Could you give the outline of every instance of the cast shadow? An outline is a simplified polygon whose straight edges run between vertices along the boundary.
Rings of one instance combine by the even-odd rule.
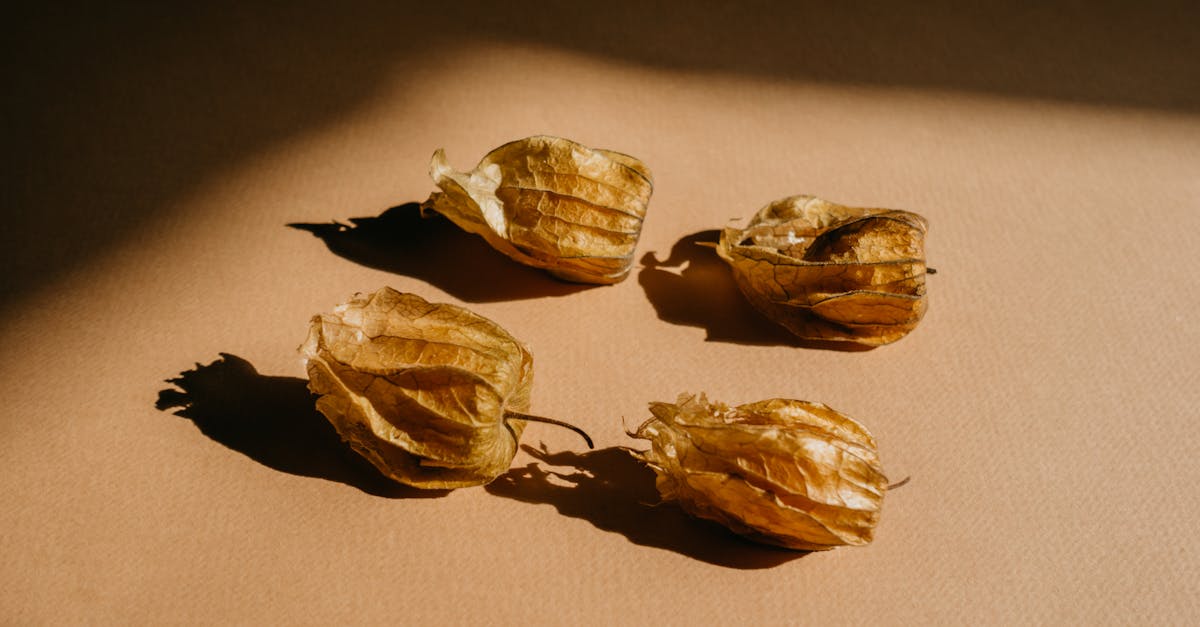
[[[869,350],[873,348],[849,342],[827,342],[802,340],[757,312],[740,292],[727,265],[710,246],[719,240],[720,230],[706,230],[683,237],[673,245],[666,260],[659,261],[652,251],[642,257],[638,281],[661,320],[678,325],[698,327],[706,330],[706,342],[726,342],[747,345],[771,345],[853,352]]]
[[[0,100],[10,151],[0,175],[7,210],[0,240],[0,309],[119,245],[133,244],[148,222],[187,204],[181,202],[242,168],[246,159],[342,123],[392,89],[464,51],[485,49],[503,60],[511,48],[560,49],[622,64],[703,76],[760,77],[766,81],[977,92],[1012,98],[1046,99],[1124,107],[1152,107],[1191,115],[1200,110],[1200,37],[1195,36],[1200,3],[1168,1],[977,3],[930,0],[916,10],[907,4],[698,0],[655,2],[628,0],[593,3],[517,0],[496,11],[495,3],[468,0],[452,3],[311,2],[251,3],[218,0],[202,3],[78,3],[68,11],[56,3],[15,3],[6,10],[6,37],[0,38],[8,97]],[[411,130],[438,119],[417,117],[404,127]],[[471,97],[469,85],[447,97]],[[425,156],[433,145],[415,147]]]
[[[276,377],[259,374],[249,362],[234,355],[221,352],[221,358],[207,365],[200,365],[166,381],[174,386],[160,391],[155,408],[164,411],[175,409],[174,414],[192,421],[204,435],[269,467],[286,473],[343,483],[375,496],[394,498],[428,498],[445,496],[449,491],[421,490],[396,483],[385,477],[341,440],[332,426],[315,408],[313,399],[304,380],[292,377]]]
[[[552,505],[563,515],[585,520],[601,530],[619,533],[635,544],[669,550],[715,565],[740,569],[760,569],[773,567],[803,556],[808,553],[752,543],[715,523],[690,517],[674,504],[660,504],[653,470],[634,458],[628,449],[613,447],[580,453],[569,452],[551,453],[523,445],[522,449],[539,460],[523,467],[515,467],[485,487],[489,493],[527,503]]]
[[[518,0],[508,14],[522,17],[503,23],[495,18],[481,31],[498,36],[536,41],[647,66],[842,85],[868,85],[973,92],[1039,100],[1050,99],[1121,106],[1145,106],[1194,112],[1200,107],[1199,41],[1194,26],[1200,19],[1200,4],[1176,0],[1131,2],[1079,2],[1044,0],[1038,2],[966,3],[949,0],[926,0],[918,8],[900,3],[847,3],[843,2],[748,0],[733,3],[714,0],[651,3],[626,0],[597,3],[553,3],[536,0]]]
[[[482,238],[463,231],[443,216],[432,212],[422,214],[419,203],[411,202],[385,210],[379,216],[350,218],[349,223],[290,223],[289,227],[309,232],[321,239],[332,253],[360,265],[422,280],[466,302],[491,302],[567,295],[598,286],[563,282],[541,270],[520,264],[491,248]]]

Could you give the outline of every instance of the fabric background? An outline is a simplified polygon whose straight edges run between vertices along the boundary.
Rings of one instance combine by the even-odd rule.
[[[1010,3],[1001,11],[934,1],[916,9],[811,4],[627,2],[599,4],[545,3],[249,8],[61,7],[13,17],[6,36],[6,142],[0,383],[0,619],[7,623],[729,624],[1184,623],[1198,620],[1200,465],[1196,460],[1200,162],[1200,48],[1195,4]],[[527,343],[535,355],[534,411],[585,427],[601,448],[638,445],[623,433],[649,416],[645,404],[691,390],[734,404],[782,396],[823,402],[860,420],[876,435],[889,476],[913,480],[888,497],[874,544],[803,556],[760,548],[650,502],[645,476],[608,453],[584,456],[573,433],[533,424],[523,439],[543,461],[523,451],[502,483],[429,497],[386,484],[329,439],[306,396],[298,347],[312,315],[382,285],[473,308]],[[919,328],[899,343],[863,353],[798,348],[747,308],[698,234],[746,218],[771,200],[804,192],[846,204],[912,209],[929,218],[930,311]],[[428,158],[439,146],[463,170],[500,143],[542,132],[636,155],[651,166],[657,182],[632,277],[613,287],[573,287],[512,263],[450,226],[389,209],[429,195]],[[359,218],[351,231],[316,226]]]

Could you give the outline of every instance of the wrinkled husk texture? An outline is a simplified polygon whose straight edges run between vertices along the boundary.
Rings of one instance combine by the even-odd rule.
[[[527,412],[532,384],[532,356],[526,347],[493,322],[457,306],[430,303],[417,296],[385,288],[369,295],[358,294],[329,314],[315,316],[301,352],[306,357],[310,391],[319,396],[316,405],[346,442],[391,479],[419,488],[444,489],[486,484],[509,469],[525,422],[505,419],[505,411]]]
[[[545,269],[558,278],[576,282],[606,284],[619,282],[629,274],[653,187],[650,171],[640,160],[617,152],[589,148],[569,140],[550,136],[535,136],[503,145],[487,154],[471,172],[454,171],[441,148],[432,157],[430,174],[441,191],[433,194],[422,206],[446,216],[464,230],[481,236],[493,247],[518,262]]]
[[[753,307],[804,340],[850,342],[871,346],[893,343],[916,327],[926,310],[925,218],[909,211],[848,207],[810,196],[793,196],[772,203],[757,213],[745,229],[724,228],[716,250],[731,267],[736,283]]]
[[[641,425],[633,436],[649,440],[652,448],[638,455],[656,471],[658,491],[665,501],[675,501],[690,514],[719,523],[755,541],[801,550],[824,550],[843,545],[864,545],[872,541],[888,482],[881,469],[875,441],[861,424],[821,404],[794,400],[774,399],[733,407],[685,394],[675,403],[651,403],[653,418]]]

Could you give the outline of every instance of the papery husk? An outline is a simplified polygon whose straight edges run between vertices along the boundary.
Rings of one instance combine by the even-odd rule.
[[[316,406],[346,442],[390,478],[421,489],[446,489],[486,484],[510,468],[525,421],[506,418],[506,413],[528,411],[532,381],[532,355],[526,347],[495,323],[458,306],[430,303],[418,296],[384,288],[370,295],[359,294],[330,313],[313,317],[308,338],[300,349],[307,360],[310,390],[319,396]]]
[[[552,275],[568,281],[603,284],[618,283],[629,274],[653,186],[648,166],[631,156],[607,150],[593,149],[560,137],[536,136],[503,145],[487,154],[471,172],[459,172],[450,167],[443,149],[438,149],[432,157],[430,174],[442,191],[434,194],[421,206],[444,215],[466,231],[482,236],[491,246],[518,262],[548,270]]]
[[[875,440],[862,425],[824,405],[796,400],[772,399],[730,408],[723,403],[710,403],[704,395],[683,395],[674,403],[650,403],[653,418],[642,424],[632,436],[649,440],[652,448],[638,455],[656,471],[658,491],[665,501],[676,501],[687,513],[719,523],[755,541],[799,550],[825,550],[844,545],[864,545],[872,541],[888,482],[880,466]]]
[[[794,196],[773,202],[758,212],[745,229],[724,228],[716,252],[731,266],[738,287],[756,309],[804,340],[848,342],[876,346],[897,341],[917,326],[927,309],[924,239],[927,228],[926,220],[918,214],[900,210],[847,207],[810,196]]]

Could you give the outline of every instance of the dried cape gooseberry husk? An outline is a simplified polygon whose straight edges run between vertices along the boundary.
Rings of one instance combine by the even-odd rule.
[[[526,347],[495,323],[458,306],[430,303],[417,296],[385,288],[369,295],[358,294],[329,314],[314,316],[302,353],[306,357],[310,391],[319,396],[316,405],[346,442],[388,477],[419,488],[448,489],[489,483],[509,468],[526,421],[514,418],[529,408],[532,379],[532,355]]]
[[[664,500],[677,502],[689,514],[717,522],[755,541],[801,550],[822,550],[844,545],[864,545],[872,541],[887,483],[879,462],[875,440],[862,425],[824,405],[796,400],[772,399],[733,407],[685,394],[675,403],[650,403],[653,418],[642,424],[632,436],[649,440],[652,448],[638,455],[656,471],[658,491]]]
[[[758,212],[745,229],[724,228],[716,252],[731,266],[735,281],[750,303],[762,313],[804,340],[854,342],[872,347],[897,341],[918,325],[926,309],[924,236],[928,225],[922,215],[900,210],[847,207],[810,196],[794,196],[773,202]]]
[[[621,281],[629,274],[653,186],[649,168],[638,159],[624,154],[587,147],[566,139],[548,136],[535,136],[503,145],[487,154],[471,172],[454,171],[441,148],[434,153],[429,173],[442,191],[435,193],[421,206],[446,216],[464,230],[481,236],[493,247],[518,262],[544,269],[564,280],[587,283],[609,284]]]

